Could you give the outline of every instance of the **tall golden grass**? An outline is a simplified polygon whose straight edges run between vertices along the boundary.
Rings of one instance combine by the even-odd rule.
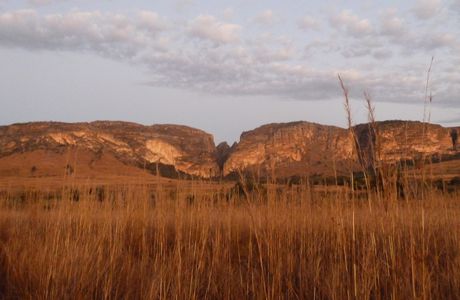
[[[243,193],[218,185],[213,189],[203,188],[199,182],[191,186],[178,182],[175,187],[165,188],[145,185],[105,187],[103,194],[94,191],[102,188],[79,185],[63,189],[54,200],[45,193],[28,193],[20,197],[12,191],[1,194],[0,227],[0,297],[7,299],[263,299],[460,299],[460,211],[459,194],[439,194],[432,189],[424,201],[373,200],[372,207],[357,196],[352,197],[349,189],[322,189],[305,184],[288,186],[270,184],[262,189]]]

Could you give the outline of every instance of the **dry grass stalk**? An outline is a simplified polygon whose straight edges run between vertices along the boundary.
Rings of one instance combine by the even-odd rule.
[[[344,99],[344,106],[346,114],[348,128],[352,146],[352,150],[351,157],[359,156],[359,153],[357,148],[358,142],[356,134],[353,128],[353,123],[351,110],[351,106],[349,98],[349,89],[345,85],[343,80],[340,74],[338,74],[338,79],[343,93]],[[353,195],[354,195],[354,182],[353,165],[353,161],[350,161],[349,171],[350,173],[350,178],[351,184],[350,184]]]

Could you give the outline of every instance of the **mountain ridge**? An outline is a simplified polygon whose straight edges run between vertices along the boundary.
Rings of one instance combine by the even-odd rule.
[[[89,161],[97,160],[97,156],[105,155],[107,161],[117,160],[128,166],[154,171],[160,165],[168,168],[167,177],[175,173],[206,178],[225,176],[245,170],[250,170],[265,174],[276,172],[280,176],[289,176],[307,174],[316,174],[331,175],[331,172],[343,172],[345,164],[354,159],[354,145],[350,130],[342,127],[303,121],[264,124],[252,130],[241,132],[240,140],[230,147],[225,141],[216,146],[212,135],[202,130],[183,125],[169,124],[144,125],[132,122],[116,121],[101,121],[72,123],[49,121],[18,123],[0,126],[0,176],[14,173],[13,169],[22,169],[18,162],[8,170],[1,165],[7,165],[8,157],[14,154],[29,153],[40,150],[40,154],[36,154],[37,161],[48,152],[62,153],[71,149],[80,149],[86,151],[88,157],[94,155]],[[379,131],[380,151],[381,159],[385,161],[395,161],[403,159],[410,159],[422,154],[450,155],[454,153],[451,132],[459,127],[444,127],[440,125],[407,120],[387,120],[374,123]],[[352,129],[357,138],[357,148],[365,155],[374,147],[375,139],[371,134],[369,122],[355,125]]]

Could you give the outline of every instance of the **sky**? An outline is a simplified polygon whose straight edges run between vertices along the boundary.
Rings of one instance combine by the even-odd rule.
[[[425,109],[430,112],[430,121],[448,126],[460,125],[460,0],[355,1],[335,0],[308,1],[294,0],[275,1],[269,0],[157,0],[153,1],[139,0],[124,1],[114,0],[0,0],[0,124],[34,121],[64,121],[125,120],[148,125],[169,123],[186,125],[202,129],[214,135],[216,143],[238,141],[241,132],[269,123],[301,120],[346,127],[342,93],[337,77],[339,73],[349,89],[354,123],[367,122],[363,94],[366,90],[371,96],[378,120],[395,119],[423,120]],[[427,77],[432,56],[433,60],[428,86]],[[427,89],[432,98],[431,104],[425,97]]]

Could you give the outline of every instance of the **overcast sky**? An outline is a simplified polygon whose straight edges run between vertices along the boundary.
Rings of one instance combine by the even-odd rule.
[[[341,74],[351,91],[355,123],[366,121],[362,94],[364,90],[369,91],[375,103],[378,119],[423,119],[426,72],[434,55],[430,87],[433,97],[431,112],[432,121],[449,126],[460,125],[460,0],[356,1],[332,0],[311,1],[297,0],[272,1],[268,0],[159,0],[153,1],[73,0],[0,0],[0,123],[48,120],[64,121],[125,120],[146,124],[161,123],[176,123],[200,128],[213,134],[217,142],[238,140],[241,131],[252,129],[264,123],[302,120],[344,126],[345,118],[337,74]]]

